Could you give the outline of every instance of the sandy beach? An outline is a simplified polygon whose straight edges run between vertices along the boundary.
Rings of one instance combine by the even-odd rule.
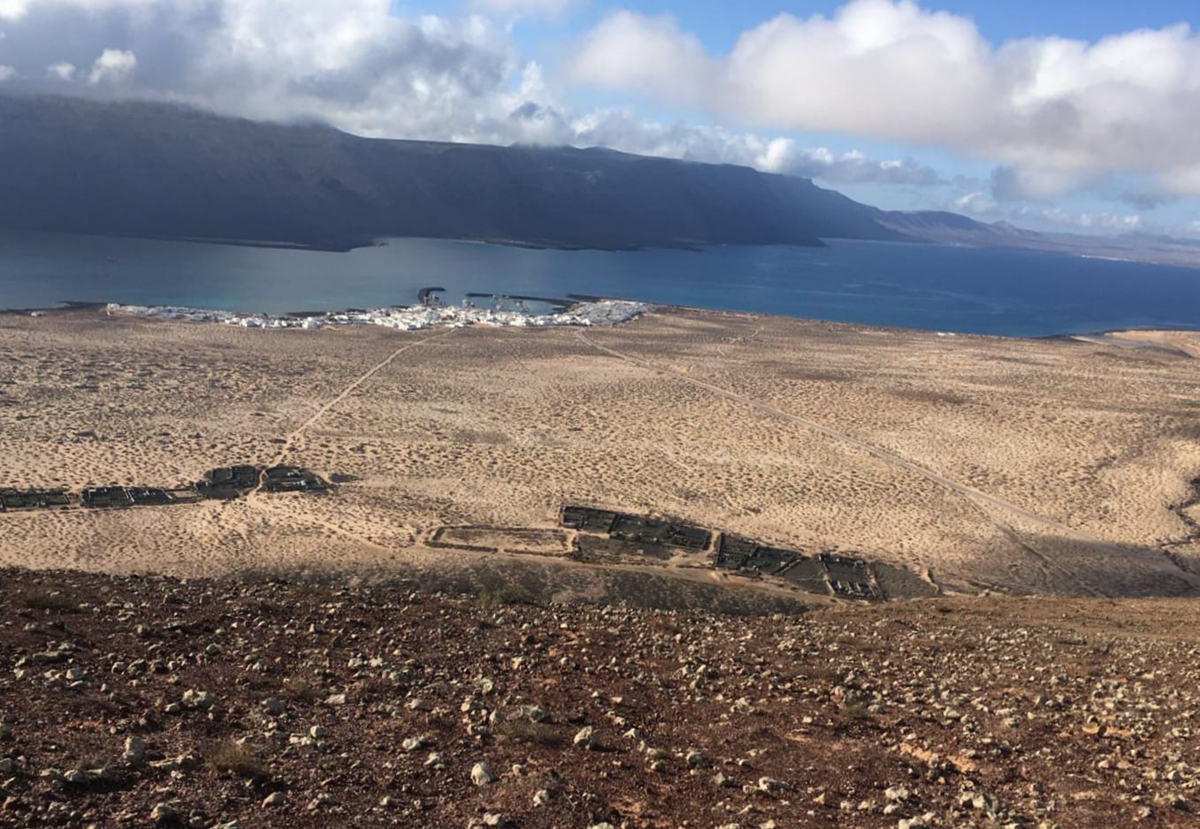
[[[614,328],[438,328],[408,333],[367,326],[277,331],[110,316],[95,310],[0,318],[0,487],[187,485],[213,466],[292,463],[341,482],[331,495],[268,494],[160,508],[0,512],[0,565],[195,576],[269,569],[455,570],[508,561],[552,573],[563,597],[604,592],[628,566],[571,562],[559,555],[559,512],[568,502],[675,518],[806,552],[838,552],[904,568],[943,592],[1170,596],[1200,593],[1200,512],[1191,483],[1200,476],[1200,333],[1130,332],[1095,337],[1028,340],[949,335],[714,312],[661,310]],[[715,573],[696,554],[653,565],[655,575],[690,583],[787,594],[794,587]],[[498,554],[428,544],[445,527],[499,527]]]

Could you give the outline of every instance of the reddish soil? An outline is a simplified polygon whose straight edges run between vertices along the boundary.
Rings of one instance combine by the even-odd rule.
[[[574,605],[532,606],[504,590],[479,598],[416,594],[394,587],[129,577],[4,570],[0,580],[0,826],[390,826],[631,827],[1035,827],[1196,826],[1200,798],[1199,603],[1191,601],[933,600],[836,608],[793,617],[749,618]],[[488,764],[495,781],[476,786],[471,773],[478,762]]]

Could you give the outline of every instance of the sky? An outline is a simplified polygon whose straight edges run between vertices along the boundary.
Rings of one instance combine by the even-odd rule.
[[[599,0],[0,0],[0,91],[171,100],[254,119],[323,121],[361,136],[591,146],[698,161],[746,164],[767,172],[806,176],[863,201],[891,209],[950,210],[1042,230],[1096,233],[1140,232],[1200,236],[1200,5],[1169,0],[1138,3],[1107,0],[827,0],[634,0],[618,4]]]

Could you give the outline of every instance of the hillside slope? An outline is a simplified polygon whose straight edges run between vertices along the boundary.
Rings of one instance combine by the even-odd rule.
[[[374,238],[396,236],[452,238],[564,247],[621,248],[723,244],[821,245],[820,238],[896,240],[925,238],[902,218],[856,202],[804,179],[764,174],[743,166],[703,164],[631,155],[603,149],[512,147],[359,138],[322,126],[288,126],[222,117],[171,105],[136,102],[104,102],[56,97],[0,97],[0,227],[98,234],[275,242],[339,249],[368,243]],[[957,217],[985,236],[988,226]]]
[[[252,241],[263,240],[337,248],[360,244],[381,236],[422,236],[600,248],[722,243],[818,245],[817,235],[789,218],[764,177],[749,168],[694,164],[594,150],[526,148],[362,139],[321,126],[285,126],[225,118],[172,106],[142,103],[104,103],[62,98],[0,98],[0,227],[177,238],[197,237]]]
[[[262,827],[400,826],[547,829],[551,827],[841,827],[845,829],[984,827],[1194,827],[1200,750],[1195,739],[1197,606],[1194,602],[1037,602],[985,599],[842,607],[801,617],[750,618],[558,604],[536,607],[500,585],[479,600],[415,594],[410,586],[246,580],[176,580],[4,570],[0,604],[0,764],[4,765],[3,825]]]
[[[564,248],[628,249],[729,244],[819,246],[823,239],[920,242],[975,247],[1002,247],[1186,266],[1200,266],[1200,250],[1193,241],[1147,235],[1097,236],[1040,233],[942,211],[884,211],[820,187],[808,179],[759,172],[750,168],[632,155],[601,148],[501,146],[361,138],[321,125],[283,125],[226,117],[169,104],[0,95],[0,228],[159,238],[281,244],[342,250],[390,237],[428,237]]]

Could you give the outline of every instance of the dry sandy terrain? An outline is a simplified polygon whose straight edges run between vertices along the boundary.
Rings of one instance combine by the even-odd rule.
[[[1192,486],[1200,467],[1200,334],[1141,332],[1083,340],[1027,340],[958,336],[729,314],[666,310],[613,330],[466,329],[403,333],[377,328],[276,331],[116,318],[93,312],[0,319],[0,486],[179,485],[220,464],[285,462],[355,478],[327,496],[255,494],[240,501],[114,511],[0,512],[0,565],[205,576],[244,569],[473,567],[486,558],[525,563],[551,579],[560,598],[612,589],[618,569],[563,562],[558,535],[506,536],[499,554],[430,547],[427,542],[441,526],[554,529],[561,505],[574,502],[673,516],[804,551],[841,551],[908,568],[947,591],[1169,596],[1200,592],[1200,513]],[[719,581],[698,559],[658,568],[703,593]]]

